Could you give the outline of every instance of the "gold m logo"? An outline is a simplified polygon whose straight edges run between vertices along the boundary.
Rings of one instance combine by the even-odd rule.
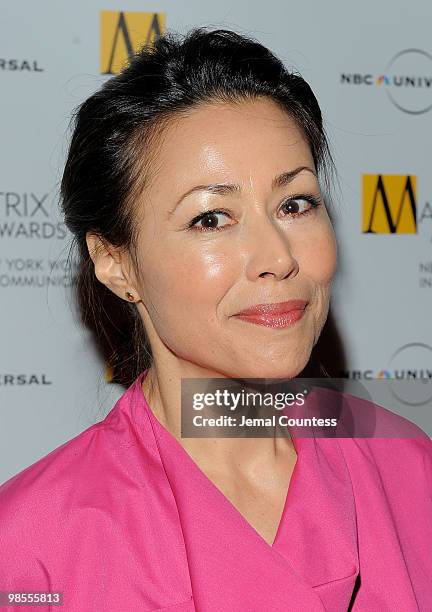
[[[105,382],[109,383],[112,382],[113,378],[114,370],[112,365],[107,362],[105,362],[105,372],[104,379],[105,377]]]
[[[116,74],[126,67],[134,53],[144,46],[151,44],[160,37],[165,27],[165,13],[135,12],[101,11],[100,16],[100,70],[102,74]]]
[[[399,234],[417,234],[416,203],[416,177],[408,175],[363,175],[362,182],[362,233]]]

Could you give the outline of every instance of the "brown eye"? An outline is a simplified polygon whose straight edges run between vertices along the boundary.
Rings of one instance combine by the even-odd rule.
[[[197,217],[192,220],[188,227],[200,231],[216,231],[221,230],[226,227],[229,223],[221,225],[217,215],[227,218],[228,214],[224,211],[218,210],[212,210],[201,214]]]
[[[312,196],[305,197],[301,196],[298,197],[290,198],[283,203],[281,207],[286,216],[294,217],[298,217],[307,214],[320,205],[320,201],[316,198]]]

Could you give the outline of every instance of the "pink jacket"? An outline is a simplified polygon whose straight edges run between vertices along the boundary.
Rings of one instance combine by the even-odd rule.
[[[80,433],[0,486],[0,591],[62,591],[63,606],[5,606],[2,610],[61,610],[65,612],[300,612],[397,612],[432,611],[432,442],[425,433],[415,438],[293,438],[297,459],[274,545],[268,544],[194,462],[181,445],[153,415],[140,388],[145,370],[122,396],[104,419]],[[374,406],[378,421],[389,418],[386,409]],[[356,398],[359,409],[370,409],[370,402]]]

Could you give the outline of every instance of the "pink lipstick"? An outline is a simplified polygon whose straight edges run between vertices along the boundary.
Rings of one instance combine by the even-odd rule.
[[[235,317],[247,322],[274,328],[283,328],[292,325],[302,318],[308,302],[309,301],[298,299],[281,302],[268,304],[257,304],[241,311],[235,314]]]

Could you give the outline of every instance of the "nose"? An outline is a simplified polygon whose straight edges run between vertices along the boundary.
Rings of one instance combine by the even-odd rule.
[[[277,280],[282,280],[291,277],[296,276],[299,270],[299,265],[297,260],[293,255],[289,239],[286,232],[274,222],[264,215],[259,215],[260,219],[256,219],[253,227],[249,226],[245,231],[246,234],[244,243],[246,264],[246,274],[248,279],[253,281],[258,278],[273,277]]]

